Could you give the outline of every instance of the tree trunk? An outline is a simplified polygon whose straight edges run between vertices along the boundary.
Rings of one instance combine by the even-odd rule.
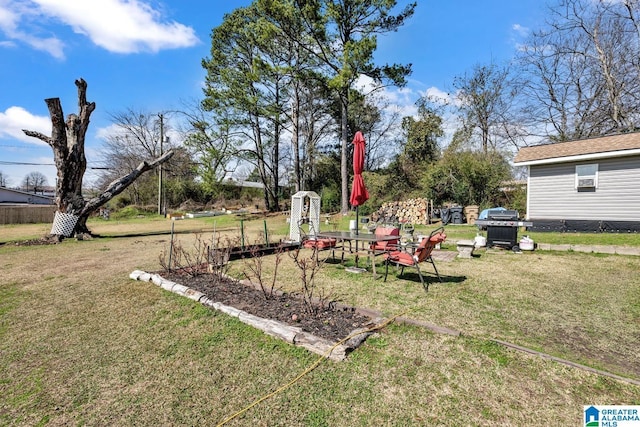
[[[82,78],[75,81],[78,91],[78,114],[70,114],[65,122],[62,107],[59,98],[53,98],[45,99],[49,112],[52,124],[52,132],[50,137],[38,132],[22,129],[25,134],[39,139],[47,143],[52,148],[57,171],[56,194],[55,202],[57,206],[56,218],[63,217],[73,218],[75,225],[71,226],[62,233],[55,232],[56,228],[56,222],[51,234],[67,237],[80,233],[89,233],[86,223],[87,218],[101,206],[109,201],[137,179],[142,173],[155,167],[172,157],[173,152],[169,151],[161,157],[151,162],[142,162],[134,171],[110,184],[106,191],[88,202],[83,198],[82,191],[83,179],[87,164],[84,150],[85,138],[91,115],[95,108],[95,102],[88,103],[86,97],[87,84]]]
[[[344,216],[348,213],[349,207],[348,157],[347,159],[348,151],[348,95],[348,88],[345,89],[341,97],[341,147],[341,212]]]
[[[291,115],[292,119],[292,141],[294,164],[294,174],[295,178],[294,183],[296,193],[302,190],[302,176],[300,164],[300,138],[299,140],[300,130],[299,128],[300,124],[299,114],[300,106],[300,99],[299,88],[296,86],[293,93],[292,110]]]

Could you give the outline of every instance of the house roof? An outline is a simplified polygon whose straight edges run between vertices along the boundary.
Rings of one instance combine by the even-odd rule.
[[[514,160],[515,165],[525,165],[585,160],[612,157],[616,157],[640,154],[640,132],[635,132],[594,138],[524,147],[519,150]]]

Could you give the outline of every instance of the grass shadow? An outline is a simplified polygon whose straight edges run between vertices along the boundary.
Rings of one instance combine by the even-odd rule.
[[[451,276],[439,274],[442,281],[440,281],[435,273],[436,272],[422,271],[422,276],[424,280],[425,284],[452,283],[461,283],[467,280],[467,276]],[[411,272],[405,271],[403,275],[399,273],[394,275],[397,279],[415,282],[419,284],[420,282],[420,277],[417,272]],[[391,276],[391,270],[388,275]]]

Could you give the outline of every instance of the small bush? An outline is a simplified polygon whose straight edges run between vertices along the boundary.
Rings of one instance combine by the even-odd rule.
[[[116,219],[123,219],[134,218],[140,216],[149,216],[155,214],[155,212],[151,211],[147,208],[133,205],[130,205],[111,213],[111,218]]]

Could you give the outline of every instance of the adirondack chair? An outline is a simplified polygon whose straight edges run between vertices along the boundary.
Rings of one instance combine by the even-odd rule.
[[[416,249],[414,253],[404,250],[399,250],[390,252],[384,255],[385,261],[385,276],[384,280],[386,281],[390,264],[395,264],[397,268],[401,269],[400,275],[403,275],[405,267],[415,267],[419,276],[422,285],[428,292],[428,282],[426,285],[420,268],[420,263],[427,262],[432,264],[439,281],[442,282],[442,279],[439,274],[432,256],[432,252],[436,245],[446,240],[446,235],[443,227],[440,227],[431,232],[429,236],[424,238]]]

